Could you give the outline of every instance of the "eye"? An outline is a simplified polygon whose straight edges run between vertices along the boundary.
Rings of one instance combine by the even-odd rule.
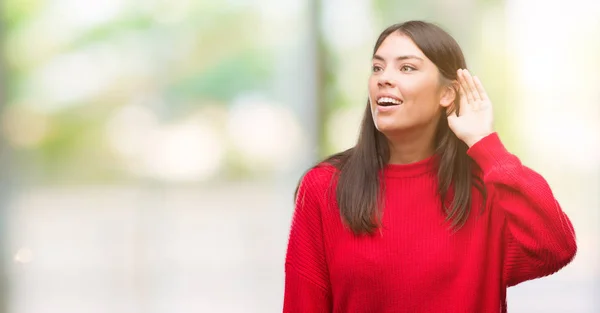
[[[372,68],[372,72],[379,72],[383,70],[383,68],[377,65],[373,65]]]
[[[417,69],[412,66],[408,65],[404,65],[401,67],[401,71],[404,72],[411,72]]]

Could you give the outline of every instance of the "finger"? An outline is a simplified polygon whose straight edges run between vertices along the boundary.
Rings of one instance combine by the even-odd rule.
[[[480,100],[481,100],[481,98],[475,85],[473,78],[469,72],[467,71],[469,70],[465,70],[463,74],[467,83],[467,86],[468,90],[472,95],[472,96],[476,103],[477,102]]]
[[[466,70],[459,70],[458,74],[459,82],[461,88],[461,92],[464,94],[466,101],[464,104],[466,106],[471,106],[474,101],[473,95],[469,92],[469,89],[467,81],[465,75]]]
[[[481,82],[477,76],[475,76],[473,77],[475,85],[482,100],[489,100],[488,97],[488,96]]]
[[[465,110],[469,110],[471,109],[471,105],[467,97],[467,94],[464,89],[462,85],[462,83],[459,87],[459,89],[460,101],[458,107],[455,109],[461,111],[458,113],[461,113],[465,111]]]

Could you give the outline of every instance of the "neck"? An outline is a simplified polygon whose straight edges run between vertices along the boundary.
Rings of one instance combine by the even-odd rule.
[[[413,131],[407,131],[397,135],[386,136],[387,138],[390,151],[390,155],[389,164],[407,164],[417,162],[432,156],[435,152],[435,127],[428,127],[425,130],[421,129]]]

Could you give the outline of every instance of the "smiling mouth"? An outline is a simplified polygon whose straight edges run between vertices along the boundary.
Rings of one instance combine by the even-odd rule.
[[[381,106],[389,106],[400,105],[404,102],[403,101],[396,99],[388,97],[382,97],[378,99],[377,104]]]

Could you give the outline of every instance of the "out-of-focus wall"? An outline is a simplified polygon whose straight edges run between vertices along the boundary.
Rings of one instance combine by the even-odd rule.
[[[575,261],[558,274],[509,288],[509,311],[594,313],[600,310],[599,226],[600,95],[597,86],[600,81],[600,6],[595,1],[575,0],[569,2],[524,0],[488,1],[293,0],[225,1],[154,1],[110,0],[85,3],[73,0],[31,1],[5,0],[3,8],[4,87],[6,100],[1,112],[1,132],[10,157],[3,155],[3,196],[2,209],[5,305],[0,312],[20,313],[61,312],[281,312],[283,293],[283,265],[296,182],[309,165],[325,155],[352,146],[365,103],[372,47],[379,32],[390,24],[414,18],[437,22],[456,38],[464,50],[470,69],[481,77],[495,105],[498,131],[510,150],[547,179],[575,226],[580,246]]]

